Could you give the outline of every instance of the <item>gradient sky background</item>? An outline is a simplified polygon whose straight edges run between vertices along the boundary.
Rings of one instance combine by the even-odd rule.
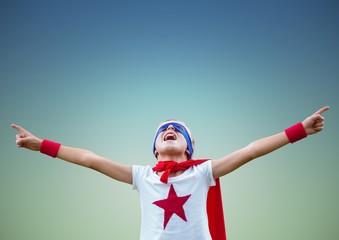
[[[310,115],[322,106],[330,105],[331,109],[326,114],[326,129],[319,134],[265,156],[222,178],[222,187],[228,238],[232,240],[339,239],[339,158],[338,138],[339,100],[339,2],[334,0],[252,1],[164,1],[4,1],[0,2],[0,132],[1,136],[0,199],[0,240],[138,239],[140,227],[139,194],[128,185],[119,183],[93,171],[36,153],[17,148],[15,144],[16,131],[10,128],[11,123],[22,125],[37,136],[58,141],[63,144],[87,149],[124,164],[156,164],[151,149],[156,128],[161,121],[171,118],[180,119],[189,125],[196,140],[195,158],[219,158],[236,150],[259,138],[279,132]]]

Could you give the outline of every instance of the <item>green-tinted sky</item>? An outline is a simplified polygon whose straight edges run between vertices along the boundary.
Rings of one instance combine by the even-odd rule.
[[[196,140],[195,158],[218,158],[230,153],[261,137],[279,132],[298,121],[302,120],[322,106],[331,105],[331,110],[326,113],[326,128],[323,132],[252,162],[222,179],[222,187],[229,240],[339,239],[339,162],[338,155],[339,83],[339,4],[336,0],[252,1],[190,1],[186,0],[128,1],[5,1],[0,2],[0,132],[1,136],[0,199],[0,240],[137,239],[139,234],[140,212],[138,194],[127,185],[116,182],[96,172],[15,147],[15,130],[10,128],[11,123],[20,124],[39,137],[51,139],[67,145],[88,149],[124,164],[154,164],[156,159],[152,155],[152,143],[156,128],[161,121],[171,118],[180,119],[189,125]]]

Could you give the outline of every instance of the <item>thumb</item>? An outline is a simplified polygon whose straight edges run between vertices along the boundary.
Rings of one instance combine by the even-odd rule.
[[[320,115],[321,114],[315,114],[317,115],[312,115],[311,118],[313,121],[313,123],[318,123],[323,122],[325,118]]]

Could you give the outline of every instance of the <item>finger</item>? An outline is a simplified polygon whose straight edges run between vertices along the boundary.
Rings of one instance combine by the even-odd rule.
[[[317,132],[324,130],[323,129],[323,127],[313,127],[313,129]]]
[[[21,148],[22,146],[23,148],[22,144],[22,140],[21,139],[17,139],[16,142],[17,147]]]
[[[21,132],[27,132],[25,129],[18,125],[14,124],[12,124],[11,127]]]
[[[323,122],[324,120],[324,118],[320,115],[313,115],[308,118],[311,124],[312,125],[316,123]]]
[[[315,123],[313,126],[313,128],[322,127],[324,126],[324,123],[322,122],[320,123]]]
[[[320,115],[315,115],[313,119],[315,123],[317,123],[324,122],[325,118]]]
[[[313,115],[321,114],[328,110],[329,110],[330,107],[328,106],[326,106],[322,108],[315,112]]]

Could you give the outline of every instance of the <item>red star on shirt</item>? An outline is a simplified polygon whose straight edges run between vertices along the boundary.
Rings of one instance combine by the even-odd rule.
[[[182,219],[187,222],[186,216],[184,211],[183,206],[191,195],[191,194],[185,196],[179,197],[178,197],[172,184],[171,184],[167,199],[159,200],[152,203],[156,205],[159,207],[164,209],[164,223],[163,225],[165,230],[167,224],[174,213],[180,217]]]

